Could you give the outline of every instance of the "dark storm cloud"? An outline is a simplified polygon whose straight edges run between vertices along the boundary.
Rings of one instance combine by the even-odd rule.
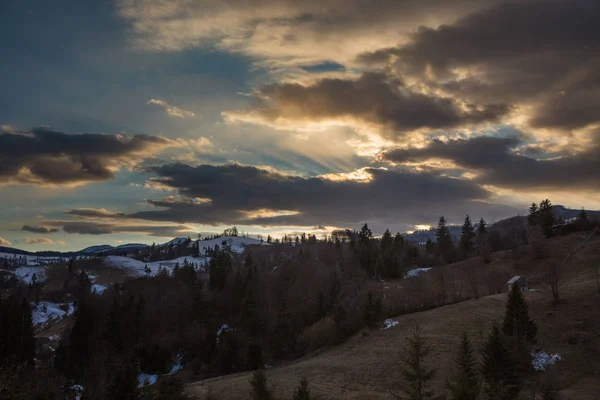
[[[253,117],[271,124],[282,118],[295,121],[318,121],[348,118],[391,128],[395,137],[399,133],[424,128],[450,128],[469,124],[496,121],[510,110],[508,106],[501,104],[494,104],[482,106],[467,103],[464,107],[453,99],[420,93],[413,91],[399,79],[392,79],[381,73],[369,72],[356,79],[323,79],[310,86],[292,83],[278,83],[267,85],[258,91],[256,107],[249,110],[237,111],[238,115]]]
[[[144,233],[150,236],[165,237],[171,237],[185,234],[189,231],[189,227],[182,225],[161,226],[151,225],[121,225],[114,223],[103,223],[91,221],[47,221],[48,224],[62,227],[63,231],[69,234],[92,235],[100,235],[118,233]]]
[[[103,134],[67,134],[43,128],[37,128],[27,132],[0,131],[0,181],[10,181],[22,183],[55,184],[65,184],[82,182],[107,180],[115,176],[112,169],[120,161],[130,161],[161,146],[169,144],[169,140],[155,136],[139,135],[128,138],[121,135]]]
[[[24,225],[21,229],[22,231],[26,231],[34,233],[45,234],[55,233],[59,231],[57,228],[50,228],[42,226],[38,226]]]
[[[444,142],[435,139],[423,148],[393,149],[382,153],[381,157],[385,160],[401,163],[406,162],[420,162],[435,158],[447,159],[470,171],[479,173],[476,182],[515,189],[592,189],[600,186],[600,176],[597,172],[600,168],[600,146],[597,142],[584,151],[560,156],[541,153],[537,148],[533,153],[524,145],[524,152],[520,151],[521,138],[517,137],[502,138],[486,137],[451,140]],[[536,159],[522,153],[537,154],[548,157]]]
[[[198,223],[219,225],[224,224],[278,226],[285,225],[316,226],[354,226],[366,220],[378,227],[383,227],[387,224],[415,224],[435,220],[441,213],[458,222],[467,211],[475,214],[496,217],[509,215],[515,210],[501,205],[488,203],[490,193],[472,182],[440,176],[429,173],[417,173],[401,170],[366,169],[372,178],[368,183],[348,180],[338,181],[315,177],[310,178],[285,175],[248,166],[234,165],[213,166],[209,165],[191,166],[183,164],[172,164],[148,169],[153,175],[157,175],[156,182],[178,190],[181,200],[171,198],[148,202],[162,209],[131,213],[124,217],[142,220]],[[280,211],[269,215],[255,212],[258,210]],[[201,202],[189,201],[198,198],[212,200]]]
[[[529,2],[510,2],[467,15],[451,25],[443,25],[437,28],[421,27],[412,34],[408,43],[396,48],[383,49],[361,55],[357,59],[362,62],[379,64],[391,61],[396,56],[395,65],[402,74],[419,77],[430,86],[444,89],[460,98],[475,102],[500,101],[516,104],[530,102],[536,105],[530,123],[536,127],[551,127],[567,129],[580,128],[600,121],[600,115],[597,111],[600,105],[600,7],[596,0],[554,0]],[[454,72],[456,68],[460,68],[460,76]]]

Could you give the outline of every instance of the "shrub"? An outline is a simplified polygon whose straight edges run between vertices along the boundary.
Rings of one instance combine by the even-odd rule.
[[[304,330],[300,335],[298,342],[300,349],[306,352],[314,351],[315,350],[326,345],[331,345],[334,343],[337,332],[336,322],[330,317],[328,316],[316,322]]]
[[[267,376],[264,371],[255,371],[251,380],[250,379],[251,391],[250,393],[253,400],[272,400],[273,396],[268,386],[268,380]]]

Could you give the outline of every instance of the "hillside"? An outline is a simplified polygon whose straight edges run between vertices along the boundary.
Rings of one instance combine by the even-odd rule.
[[[433,386],[439,391],[452,371],[451,359],[454,355],[461,331],[467,331],[477,349],[493,322],[501,319],[504,312],[506,294],[497,294],[427,311],[396,317],[397,325],[386,330],[361,331],[341,345],[307,356],[300,360],[267,370],[276,396],[290,394],[303,376],[307,378],[314,393],[324,399],[396,399],[392,393],[401,394],[399,365],[406,336],[410,334],[416,323],[422,326],[425,337],[434,348],[428,365],[440,367]],[[600,236],[595,236],[569,263],[563,290],[564,302],[556,307],[551,305],[551,296],[542,276],[549,260],[561,260],[584,238],[585,234],[575,234],[570,236],[551,239],[549,243],[549,258],[537,261],[525,257],[515,270],[511,252],[495,253],[492,263],[500,268],[510,268],[516,274],[529,277],[532,290],[525,295],[530,304],[530,314],[539,327],[537,350],[561,354],[562,360],[545,372],[540,372],[540,376],[554,374],[563,386],[566,399],[597,399],[600,377],[600,298],[596,284],[596,268],[600,266]],[[244,399],[248,397],[250,373],[242,373],[190,384],[187,390],[193,394],[205,394],[210,386],[217,398]],[[458,269],[464,262],[448,267]]]

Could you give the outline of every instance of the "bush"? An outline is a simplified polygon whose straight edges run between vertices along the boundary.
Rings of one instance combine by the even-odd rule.
[[[547,244],[541,228],[538,226],[530,226],[528,229],[528,237],[530,253],[530,256],[535,260],[543,259],[547,254]]]
[[[268,378],[264,371],[254,371],[253,377],[250,381],[251,389],[251,398],[254,400],[272,400],[273,396],[268,386],[267,382]]]
[[[335,322],[332,318],[328,316],[316,322],[304,330],[300,335],[298,341],[298,347],[305,352],[313,351],[326,345],[331,345],[335,343],[335,339],[337,335],[337,327]]]

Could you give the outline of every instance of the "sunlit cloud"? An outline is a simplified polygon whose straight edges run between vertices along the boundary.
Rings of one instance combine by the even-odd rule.
[[[163,108],[168,115],[172,117],[183,118],[191,118],[197,116],[194,112],[177,107],[170,104],[163,100],[153,98],[149,100],[146,104],[152,104],[157,105]]]
[[[24,239],[23,240],[24,243],[30,245],[54,245],[56,244],[65,246],[65,241],[56,240],[48,239],[50,238],[41,237],[33,238],[29,237]]]

